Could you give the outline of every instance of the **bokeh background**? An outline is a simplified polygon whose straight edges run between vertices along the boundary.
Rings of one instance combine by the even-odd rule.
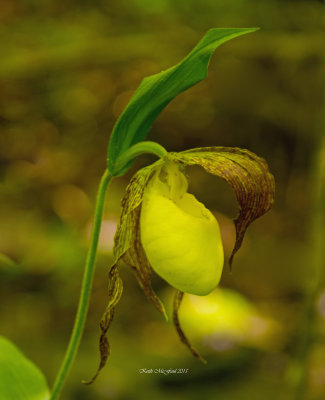
[[[313,161],[324,131],[325,31],[325,6],[321,1],[211,0],[99,0],[73,1],[1,0],[0,12],[0,251],[15,262],[11,265],[0,259],[0,334],[7,336],[42,369],[51,385],[64,354],[74,319],[92,221],[95,193],[105,166],[107,144],[113,125],[143,77],[161,71],[180,61],[210,27],[261,27],[260,31],[231,41],[218,49],[212,58],[207,79],[178,97],[162,112],[150,132],[149,139],[157,141],[171,152],[195,147],[217,145],[247,148],[266,159],[276,180],[276,201],[272,210],[249,228],[242,248],[235,259],[232,273],[225,267],[219,290],[205,298],[187,296],[179,316],[190,339],[208,361],[206,366],[193,358],[179,340],[171,323],[166,323],[143,295],[131,270],[125,265],[122,270],[125,289],[109,334],[112,351],[110,360],[95,384],[86,387],[79,382],[91,377],[98,364],[98,324],[107,301],[107,272],[112,260],[113,239],[120,210],[120,202],[129,179],[136,170],[154,160],[151,156],[141,156],[126,176],[113,180],[108,193],[89,315],[81,347],[64,390],[63,399],[77,400],[198,399],[241,400],[294,398],[296,376],[300,364],[308,361],[305,399],[325,399],[325,291],[317,290],[312,319],[305,318],[306,299],[313,276]],[[234,195],[224,182],[203,172],[199,167],[188,170],[191,192],[216,214],[221,226],[225,251],[228,258],[234,242],[233,219],[238,211]],[[154,277],[154,286],[170,312],[173,292],[159,277]],[[189,373],[176,375],[140,373],[142,368],[187,368]],[[310,329],[317,332],[305,358],[299,350]]]

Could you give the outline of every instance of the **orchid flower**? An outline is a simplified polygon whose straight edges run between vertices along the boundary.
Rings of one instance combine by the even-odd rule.
[[[241,246],[246,230],[250,223],[270,209],[274,198],[274,180],[265,161],[250,151],[237,148],[217,147],[197,148],[179,152],[167,152],[160,144],[144,140],[151,125],[159,113],[177,94],[206,77],[206,68],[211,55],[215,48],[226,40],[257,29],[211,29],[183,61],[168,70],[144,79],[114,127],[108,150],[108,170],[112,177],[123,175],[130,167],[136,156],[145,153],[152,153],[158,156],[159,160],[137,171],[128,184],[122,203],[122,210],[114,241],[114,262],[109,271],[108,303],[100,324],[100,365],[94,377],[89,383],[93,382],[107,361],[110,351],[107,333],[114,316],[115,308],[122,294],[123,284],[118,271],[122,261],[132,268],[143,291],[150,302],[167,318],[165,307],[151,286],[151,277],[153,272],[157,274],[176,290],[173,305],[173,321],[177,332],[181,340],[198,359],[204,360],[189,342],[181,327],[178,314],[184,293],[204,296],[213,291],[219,283],[222,273],[224,261],[223,246],[218,222],[212,213],[192,194],[188,193],[188,181],[186,175],[186,166],[199,165],[208,173],[222,178],[233,188],[239,205],[239,215],[235,220],[236,238],[233,250],[229,260],[231,266],[235,254]]]

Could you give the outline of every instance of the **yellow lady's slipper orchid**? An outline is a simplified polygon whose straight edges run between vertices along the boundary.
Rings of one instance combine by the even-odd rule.
[[[215,289],[220,280],[224,261],[223,250],[218,222],[209,210],[191,194],[187,193],[188,182],[185,176],[173,162],[167,161],[155,174],[144,191],[140,221],[141,242],[147,257],[154,271],[174,287],[184,292],[199,295],[206,295]]]
[[[222,178],[233,187],[239,206],[239,214],[235,221],[236,239],[232,253],[229,259],[229,265],[240,247],[249,224],[269,210],[274,200],[274,180],[265,161],[250,151],[237,148],[209,147],[193,149],[177,153],[169,153],[154,163],[138,171],[129,182],[122,203],[122,211],[114,241],[114,265],[110,268],[108,304],[101,321],[100,351],[101,355],[100,365],[91,383],[106,363],[110,348],[106,335],[114,315],[115,308],[121,296],[123,288],[122,280],[119,274],[119,266],[122,261],[131,266],[145,295],[165,317],[166,312],[163,304],[151,286],[151,277],[152,269],[176,289],[173,304],[173,322],[180,339],[197,359],[206,362],[191,344],[182,330],[178,315],[184,293],[203,296],[213,291],[218,284],[221,276],[224,258],[219,226],[211,212],[191,194],[187,193],[188,183],[182,171],[186,166],[200,165],[206,172]]]

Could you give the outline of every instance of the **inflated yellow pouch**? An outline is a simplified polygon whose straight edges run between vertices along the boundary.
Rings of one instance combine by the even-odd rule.
[[[220,280],[224,259],[222,244],[218,222],[209,210],[191,194],[187,193],[188,182],[186,178],[173,161],[168,161],[156,171],[145,190],[142,203],[140,222],[141,242],[147,257],[154,271],[170,284],[181,291],[197,295],[206,295],[215,289]]]

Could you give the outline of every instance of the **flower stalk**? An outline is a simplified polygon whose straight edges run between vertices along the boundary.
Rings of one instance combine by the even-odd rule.
[[[131,162],[138,156],[144,154],[153,154],[160,158],[164,157],[168,153],[163,146],[156,142],[150,141],[142,141],[132,146],[128,149],[118,158],[114,167],[114,172],[112,172],[113,176],[118,176],[124,173],[124,170],[130,162]]]
[[[95,209],[94,223],[91,237],[91,241],[87,257],[78,307],[73,329],[66,353],[52,389],[50,400],[56,400],[59,396],[69,372],[78,350],[85,324],[89,303],[95,263],[99,237],[101,227],[105,196],[109,184],[112,177],[107,169],[101,179],[97,195],[97,199]]]

